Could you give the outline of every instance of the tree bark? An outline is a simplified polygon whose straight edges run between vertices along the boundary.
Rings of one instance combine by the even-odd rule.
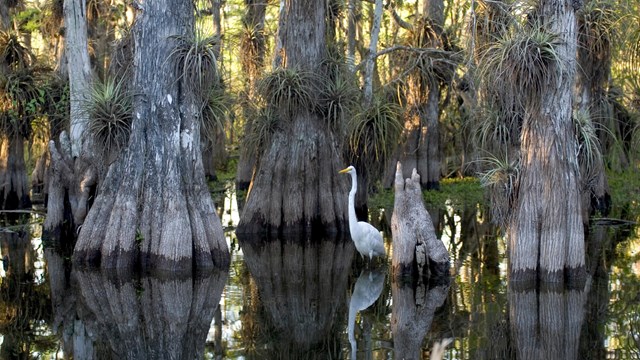
[[[88,113],[82,109],[88,98],[89,89],[91,85],[92,75],[88,46],[86,0],[65,0],[64,2],[66,54],[69,78],[71,110],[70,108],[71,125],[70,136],[73,157],[79,157],[83,148],[85,140],[85,129],[88,122]]]
[[[144,9],[138,13],[133,32],[135,41],[133,90],[137,95],[134,101],[134,113],[128,144],[109,167],[90,211],[80,232],[74,255],[74,262],[89,265],[99,265],[104,268],[130,268],[139,263],[142,268],[160,271],[190,272],[194,269],[205,269],[228,264],[229,256],[220,221],[217,215],[205,181],[200,147],[199,108],[197,97],[183,81],[169,57],[175,43],[172,37],[192,32],[194,23],[193,3],[176,0],[146,2]]]
[[[2,137],[0,147],[0,198],[2,209],[23,209],[31,206],[31,202],[29,194],[29,187],[27,179],[26,168],[24,160],[24,147],[25,139],[20,133],[6,135]]]
[[[266,13],[266,6],[269,1],[259,0],[245,0],[246,10],[246,14],[243,20],[243,26],[246,27],[246,31],[250,31],[254,34],[251,39],[246,45],[241,47],[241,52],[243,74],[247,77],[244,90],[247,100],[243,102],[244,126],[244,134],[248,134],[251,130],[251,124],[253,119],[256,115],[253,110],[251,104],[256,100],[255,97],[256,82],[263,71],[266,48],[266,41],[264,31],[264,25]],[[236,190],[248,190],[256,163],[256,153],[245,146],[240,151],[236,176]]]
[[[247,233],[309,230],[313,228],[329,233],[345,230],[347,221],[346,210],[347,188],[346,179],[338,179],[338,172],[342,167],[339,140],[316,111],[298,107],[292,113],[285,109],[277,109],[279,125],[260,157],[237,231]],[[314,74],[321,74],[320,69],[326,53],[325,22],[325,5],[321,2],[308,2],[300,0],[286,0],[278,32],[283,47],[277,56],[281,56],[283,67]]]
[[[521,168],[517,182],[517,196],[507,231],[509,241],[510,281],[534,281],[538,278],[545,282],[563,282],[566,276],[570,281],[584,281],[584,231],[580,199],[580,177],[577,159],[577,149],[571,117],[572,106],[571,95],[575,72],[576,42],[576,23],[575,10],[568,0],[545,0],[540,3],[539,15],[545,29],[557,35],[561,40],[556,50],[561,62],[555,66],[556,76],[551,76],[549,87],[537,93],[532,92],[525,105],[525,115],[521,136]]]
[[[370,34],[370,40],[368,52],[365,62],[365,70],[363,76],[364,80],[363,91],[363,98],[364,106],[368,106],[371,102],[373,97],[373,84],[375,61],[376,57],[383,7],[383,0],[376,0],[371,29]]]
[[[443,278],[448,284],[449,278],[449,254],[441,240],[436,237],[435,231],[431,218],[424,205],[420,183],[420,177],[414,168],[411,178],[403,180],[402,164],[398,163],[396,172],[394,208],[391,223],[393,242],[392,270],[394,279],[412,278],[416,275],[422,277]]]
[[[47,215],[43,228],[43,237],[57,240],[66,239],[73,242],[76,236],[76,228],[83,223],[87,212],[89,193],[98,181],[96,171],[90,164],[91,155],[85,131],[88,120],[88,114],[83,108],[87,102],[92,79],[92,74],[88,50],[86,10],[86,0],[64,0],[65,34],[65,55],[70,91],[70,136],[63,132],[57,144],[54,139],[49,142],[48,150],[51,157],[47,195]]]

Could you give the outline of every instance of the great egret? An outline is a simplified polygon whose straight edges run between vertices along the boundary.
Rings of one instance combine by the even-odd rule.
[[[342,174],[347,173],[351,174],[352,182],[352,186],[349,195],[348,213],[349,219],[349,227],[351,236],[356,248],[362,257],[369,256],[370,260],[372,260],[374,256],[382,256],[386,255],[385,249],[383,243],[383,239],[380,233],[375,227],[368,223],[363,221],[358,221],[355,211],[355,195],[357,191],[357,175],[354,166],[350,166],[338,172]]]

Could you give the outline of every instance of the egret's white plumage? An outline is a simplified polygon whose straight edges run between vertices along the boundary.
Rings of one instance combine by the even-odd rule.
[[[368,256],[371,260],[375,256],[385,256],[386,254],[381,233],[369,223],[362,221],[358,221],[355,211],[355,195],[357,191],[357,175],[354,166],[350,166],[340,171],[340,173],[347,173],[351,174],[352,180],[352,186],[349,195],[348,216],[349,214],[349,226],[351,237],[354,242],[356,248],[360,254],[364,257]]]

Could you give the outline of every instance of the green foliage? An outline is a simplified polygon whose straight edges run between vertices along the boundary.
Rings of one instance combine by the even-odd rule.
[[[433,205],[440,208],[444,208],[445,204],[450,204],[457,207],[472,206],[485,203],[484,191],[478,178],[466,177],[468,178],[453,178],[443,179],[440,184],[440,190],[428,190],[423,191],[423,197],[426,203]],[[369,198],[369,206],[373,209],[388,209],[393,208],[394,202],[394,193],[393,189],[382,189]]]
[[[394,148],[398,144],[403,127],[400,118],[403,109],[396,103],[388,101],[380,97],[374,97],[370,105],[362,109],[354,115],[348,125],[348,134],[349,144],[352,153],[357,154],[363,162],[369,163],[373,162],[384,163],[389,157]]]
[[[640,172],[636,169],[630,168],[622,172],[607,171],[607,178],[610,188],[611,198],[614,209],[627,209],[628,214],[626,216],[632,219],[637,219],[640,215]]]
[[[26,137],[30,134],[30,124],[33,119],[41,113],[41,106],[45,101],[45,92],[37,76],[37,69],[21,69],[8,73],[0,89],[0,111],[2,112],[0,128],[4,134],[19,133]]]
[[[169,56],[172,61],[175,70],[182,82],[192,93],[205,99],[208,95],[207,90],[213,87],[216,82],[219,81],[216,53],[220,45],[220,39],[216,36],[208,36],[202,31],[196,31],[191,35],[177,35],[170,37],[177,42]]]
[[[98,147],[106,153],[117,152],[127,144],[129,137],[132,119],[132,95],[123,85],[123,81],[116,81],[112,79],[108,79],[103,82],[98,81],[94,83],[88,95],[88,99],[87,103],[83,105],[88,117],[88,130]]]
[[[14,20],[18,23],[18,26],[21,32],[30,33],[39,29],[41,25],[43,15],[42,11],[36,8],[28,8],[22,11],[21,11],[14,16]]]
[[[304,109],[311,111],[315,109],[316,105],[316,95],[318,92],[316,76],[312,73],[307,71],[303,71],[296,68],[284,68],[280,67],[267,74],[259,80],[258,85],[259,92],[260,92],[269,106],[279,110],[281,114],[285,114],[289,116]]]

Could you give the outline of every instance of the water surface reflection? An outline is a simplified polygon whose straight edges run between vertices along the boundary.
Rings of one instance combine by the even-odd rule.
[[[118,274],[114,272],[74,269],[70,274],[65,271],[64,262],[57,253],[47,251],[51,287],[52,301],[55,313],[53,327],[60,335],[65,357],[79,359],[204,359],[205,344],[228,274],[228,269],[216,270],[185,278],[146,276],[136,276],[132,274]]]
[[[260,305],[254,308],[254,316],[264,319],[262,326],[263,337],[258,334],[245,334],[259,343],[247,348],[249,357],[262,358],[290,358],[294,359],[325,358],[339,358],[341,350],[341,320],[344,315],[347,288],[354,248],[351,241],[343,238],[284,238],[274,239],[242,236],[238,239],[244,255],[245,263],[256,285]]]
[[[233,256],[231,268],[194,278],[163,278],[80,271],[69,266],[68,257],[42,247],[37,231],[0,232],[0,258],[4,259],[0,274],[0,358],[77,359],[351,359],[430,358],[433,346],[450,337],[455,340],[445,350],[444,359],[640,359],[640,235],[635,227],[594,226],[589,230],[587,267],[591,280],[581,289],[509,289],[503,270],[506,266],[504,241],[476,208],[453,208],[440,213],[439,232],[453,257],[451,284],[395,283],[388,275],[388,263],[372,269],[360,262],[350,239],[304,237],[279,239],[242,238],[237,242],[232,231],[226,232]],[[370,292],[359,305],[355,305],[363,288]]]

